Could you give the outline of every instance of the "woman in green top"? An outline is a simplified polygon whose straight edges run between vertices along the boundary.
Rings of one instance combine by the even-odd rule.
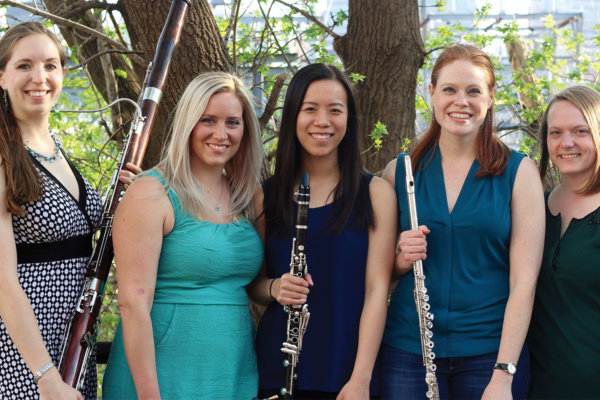
[[[600,380],[600,265],[600,161],[598,154],[600,147],[600,93],[589,87],[575,86],[562,91],[549,104],[541,125],[542,141],[541,175],[546,174],[549,158],[561,174],[561,183],[546,194],[546,233],[544,253],[528,340],[531,357],[531,375],[530,398],[575,399],[599,398],[597,385]]]
[[[252,399],[257,395],[258,372],[254,347],[254,325],[250,313],[245,288],[257,275],[262,264],[263,250],[260,238],[251,222],[253,215],[252,198],[259,179],[263,151],[258,121],[254,113],[250,95],[239,78],[224,72],[208,72],[200,75],[190,82],[181,97],[175,111],[169,144],[160,163],[133,183],[124,196],[115,214],[113,233],[121,315],[103,382],[103,400],[145,399],[179,400]]]

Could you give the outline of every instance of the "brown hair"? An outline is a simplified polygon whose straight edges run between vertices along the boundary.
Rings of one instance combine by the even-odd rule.
[[[509,148],[493,133],[493,126],[494,114],[492,105],[488,111],[484,122],[481,126],[476,141],[476,158],[481,167],[475,176],[480,177],[490,175],[498,175],[504,172],[507,165],[510,152]],[[466,44],[457,44],[446,48],[439,56],[434,65],[431,76],[431,84],[435,89],[441,69],[452,62],[465,59],[486,72],[488,88],[491,92],[495,88],[496,82],[493,65],[488,55],[478,47]],[[411,153],[413,170],[417,170],[419,162],[429,150],[434,150],[440,139],[441,127],[437,121],[433,119],[428,129],[416,145]],[[433,151],[425,169],[433,157]]]
[[[600,93],[590,87],[581,85],[577,85],[563,90],[556,95],[550,102],[543,117],[540,127],[540,136],[542,140],[540,166],[540,174],[543,179],[547,173],[550,159],[547,145],[548,123],[548,114],[552,105],[560,101],[567,101],[573,104],[583,115],[590,130],[591,136],[596,149],[596,160],[594,168],[594,172],[588,182],[581,190],[578,194],[585,195],[594,194],[600,192],[600,158],[598,155],[600,152]]]
[[[5,171],[6,183],[6,194],[5,205],[8,211],[14,214],[25,214],[21,204],[39,199],[42,194],[38,173],[30,159],[25,148],[19,127],[10,109],[10,101],[5,102],[7,93],[3,93],[0,108],[0,158]],[[59,55],[61,64],[64,68],[66,61],[66,55],[56,36],[41,23],[36,21],[28,21],[12,26],[0,39],[0,71],[5,71],[7,64],[11,57],[15,46],[21,39],[34,34],[43,34],[49,37],[56,45]]]

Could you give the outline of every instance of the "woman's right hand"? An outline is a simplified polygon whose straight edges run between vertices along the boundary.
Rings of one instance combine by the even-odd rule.
[[[58,371],[55,367],[53,367],[40,378],[38,384],[40,395],[40,400],[83,400],[82,394],[63,381]]]
[[[399,251],[396,256],[395,269],[396,275],[401,276],[412,270],[413,262],[426,259],[427,243],[426,236],[430,231],[425,225],[421,225],[418,229],[403,231],[398,242],[398,247]]]
[[[281,305],[301,305],[306,303],[309,291],[309,287],[314,285],[311,275],[307,273],[303,278],[293,276],[289,273],[286,273],[276,280],[273,285],[271,294]]]

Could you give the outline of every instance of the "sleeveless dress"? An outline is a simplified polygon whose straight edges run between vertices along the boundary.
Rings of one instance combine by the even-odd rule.
[[[527,341],[531,356],[531,381],[529,399],[591,399],[599,397],[598,386],[600,379],[600,370],[598,366],[600,362],[600,207],[581,219],[573,218],[561,238],[561,214],[553,215],[547,205],[549,192],[546,196],[546,233],[542,265],[538,280],[532,317]]]
[[[341,234],[330,234],[328,230],[335,202],[324,206],[309,209],[308,226],[306,245],[308,271],[312,276],[315,284],[310,289],[307,302],[310,315],[300,354],[295,385],[296,390],[339,392],[350,378],[354,365],[358,344],[359,323],[364,301],[366,265],[369,242],[368,229],[354,230],[350,228],[354,215],[354,209]],[[277,394],[284,385],[286,370],[282,363],[287,356],[280,350],[286,339],[287,314],[279,303],[272,302],[260,320],[256,342],[259,372],[259,389]],[[289,271],[293,232],[285,237],[273,237],[267,233],[265,240],[265,260],[268,278],[276,278]],[[376,364],[371,381],[371,393],[378,394],[378,368]],[[267,181],[263,186],[265,193],[270,189]],[[298,208],[294,205],[294,217]],[[370,183],[372,174],[367,177]]]
[[[245,288],[259,272],[263,258],[262,242],[253,225],[245,220],[224,224],[216,224],[200,220],[184,212],[173,189],[169,189],[168,194],[175,213],[175,223],[171,232],[164,237],[158,265],[156,285],[151,314],[159,388],[163,400],[204,399],[251,399],[256,396],[258,380],[254,344],[255,327],[250,313],[248,297]],[[124,352],[122,326],[119,322],[103,381],[103,400],[138,398]],[[164,178],[154,170],[148,173],[164,183]]]
[[[73,312],[82,290],[88,260],[92,250],[92,236],[100,222],[101,212],[101,202],[97,193],[84,179],[71,162],[67,159],[79,186],[80,200],[76,200],[54,176],[45,169],[43,165],[31,157],[40,175],[44,193],[40,200],[22,205],[27,212],[24,216],[12,215],[13,229],[17,250],[17,267],[20,284],[28,297],[34,311],[44,341],[54,364],[59,366],[60,356],[59,352],[67,321]],[[33,381],[33,377],[8,334],[0,316],[0,399],[39,399],[38,387]],[[88,365],[83,394],[85,399],[95,399],[97,390],[95,352]]]

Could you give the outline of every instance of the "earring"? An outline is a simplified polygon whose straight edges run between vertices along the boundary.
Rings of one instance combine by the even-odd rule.
[[[4,105],[5,111],[8,112],[9,110],[9,105],[7,91],[5,90],[3,90],[3,99],[5,104]]]
[[[491,110],[492,109],[488,110],[488,116],[487,121],[490,126],[491,124]]]
[[[435,116],[435,112],[433,108],[432,110],[432,122],[436,122]]]

